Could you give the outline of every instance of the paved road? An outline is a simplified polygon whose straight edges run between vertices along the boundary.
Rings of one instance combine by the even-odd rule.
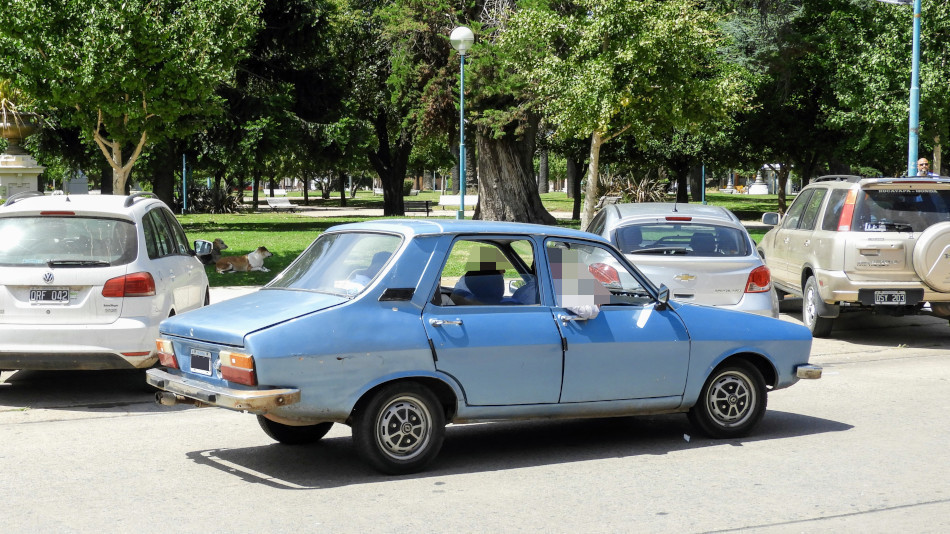
[[[347,427],[337,425],[317,446],[285,447],[268,440],[251,416],[215,409],[162,408],[153,403],[139,373],[3,373],[0,393],[0,531],[7,533],[62,532],[446,532],[950,532],[950,462],[946,451],[950,435],[950,357],[947,322],[928,318],[871,318],[843,320],[830,340],[816,340],[812,360],[825,366],[825,376],[770,395],[768,414],[752,438],[719,442],[694,435],[683,415],[579,421],[547,421],[451,426],[440,458],[427,472],[403,478],[380,477],[356,459]],[[787,302],[783,319],[798,321],[797,302]],[[235,294],[245,290],[230,288],[214,295]]]

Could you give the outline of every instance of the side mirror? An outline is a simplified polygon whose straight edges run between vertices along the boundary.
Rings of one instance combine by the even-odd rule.
[[[660,311],[667,309],[669,307],[670,291],[668,287],[664,284],[661,284],[658,292],[656,309]]]
[[[204,240],[194,240],[194,247],[195,255],[203,264],[208,265],[213,262],[212,257],[213,246],[212,242]]]
[[[769,226],[776,226],[779,222],[779,214],[774,212],[767,212],[762,215],[762,223]]]

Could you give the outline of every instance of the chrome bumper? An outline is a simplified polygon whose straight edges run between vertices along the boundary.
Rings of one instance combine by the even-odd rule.
[[[796,367],[796,376],[801,379],[817,379],[821,378],[823,368],[820,366],[809,364],[804,364]]]
[[[194,400],[199,405],[215,406],[235,410],[263,414],[275,409],[299,402],[301,394],[299,389],[291,388],[286,388],[259,390],[242,390],[212,385],[169,373],[163,369],[149,369],[146,373],[146,379],[149,384],[162,390]]]

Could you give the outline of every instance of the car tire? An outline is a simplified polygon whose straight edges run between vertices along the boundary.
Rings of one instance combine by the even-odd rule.
[[[280,443],[288,445],[302,445],[316,442],[323,438],[329,431],[334,424],[331,422],[325,422],[312,425],[300,426],[293,426],[275,422],[263,416],[259,415],[257,417],[259,425],[269,437]]]
[[[721,439],[737,438],[747,435],[764,415],[767,404],[767,392],[764,379],[758,369],[743,360],[716,368],[704,385],[697,403],[689,410],[688,417],[692,424],[708,436]]]
[[[436,397],[428,388],[416,383],[398,383],[382,388],[363,406],[358,409],[353,424],[353,438],[358,454],[375,469],[386,474],[395,475],[409,474],[420,471],[437,456],[444,438],[445,417],[443,408]]]
[[[802,316],[804,325],[811,331],[813,337],[822,338],[829,336],[834,322],[833,318],[820,317],[819,312],[824,305],[819,292],[817,282],[814,277],[809,277],[803,289]]]

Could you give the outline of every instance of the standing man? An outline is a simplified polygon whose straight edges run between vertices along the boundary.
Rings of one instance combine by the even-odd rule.
[[[936,176],[938,175],[930,171],[930,166],[929,161],[925,158],[920,158],[917,162],[917,166],[918,176]]]

